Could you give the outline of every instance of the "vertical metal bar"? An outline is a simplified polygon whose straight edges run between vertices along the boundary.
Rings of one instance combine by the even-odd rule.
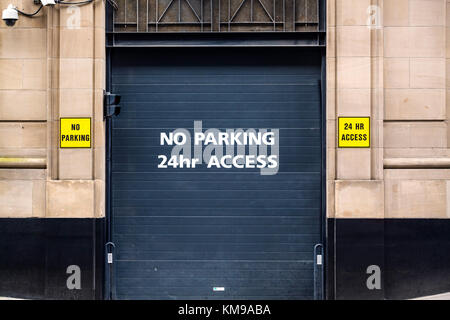
[[[250,15],[250,21],[253,22],[253,0],[251,0],[251,4]]]
[[[147,0],[146,3],[146,32],[150,31],[148,30],[149,24],[149,0]]]
[[[305,23],[306,21],[305,26],[309,25],[308,24],[308,0],[304,0],[305,2]]]
[[[314,300],[322,300],[323,298],[323,284],[324,276],[323,278],[324,254],[323,245],[321,244],[316,244],[313,251],[314,257]]]
[[[275,5],[275,0],[273,0],[273,21],[274,31],[276,31],[276,12],[275,8],[276,4]]]
[[[159,4],[159,0],[156,0],[155,13],[155,28],[157,33],[158,31],[158,19],[159,21],[158,12]]]
[[[96,229],[96,220],[98,219],[92,219],[92,289],[94,293],[94,296],[96,296],[96,260],[97,262],[96,238],[97,234]]]
[[[201,14],[200,18],[201,16],[201,32],[203,32],[203,24],[204,20],[203,13],[203,0],[201,0],[201,5],[200,3],[201,7],[201,11],[200,16]]]
[[[316,4],[317,4],[316,8],[317,12],[317,31],[320,31],[320,1],[318,0],[316,0]]]
[[[326,156],[327,150],[327,143],[326,139],[327,133],[326,123],[327,125],[326,114],[326,94],[327,90],[326,81],[326,50],[322,50],[321,55],[321,70],[320,91],[320,106],[321,128],[321,136],[322,146],[321,151],[322,157],[321,162],[321,217],[320,221],[321,227],[321,240],[324,245],[323,250],[323,267],[322,271],[323,279],[322,287],[323,291],[323,298],[326,299],[327,285],[327,275],[326,271],[328,268],[328,255],[327,251],[329,242],[328,241],[327,218],[327,196],[326,192],[327,178],[327,160]]]
[[[124,16],[124,20],[125,26],[126,28],[127,20],[127,0],[125,0],[125,5]]]
[[[295,33],[296,29],[296,0],[293,0],[293,30]]]
[[[228,0],[228,31],[232,30],[231,29],[231,0]]]
[[[111,118],[106,118],[105,129],[106,150],[105,151],[105,164],[106,168],[105,179],[105,193],[106,227],[106,242],[111,241],[112,237],[112,210],[111,205],[112,201],[111,197],[112,193],[111,184],[112,171],[111,154],[112,145],[111,140],[112,134],[112,129]],[[107,47],[106,52],[106,90],[110,91],[112,86],[111,81],[112,77],[111,72],[111,49]],[[112,273],[105,273],[105,293],[104,298],[110,301],[111,297],[111,283]]]
[[[282,17],[283,23],[283,31],[286,31],[286,22],[285,7],[285,1],[287,0],[283,0],[283,13],[282,11],[283,19]]]
[[[139,0],[136,0],[136,32],[139,31]]]
[[[324,230],[326,223],[326,192],[323,191],[326,190],[326,152],[327,148],[326,143],[326,113],[325,109],[326,107],[325,103],[326,99],[326,84],[324,80],[326,79],[326,58],[324,52],[326,51],[322,51],[321,64],[321,78],[318,82],[320,107],[321,129],[321,209],[321,217],[320,221],[321,239],[322,243],[316,244],[314,248],[314,300],[323,300],[325,291],[325,267],[326,263],[325,258],[325,250],[323,243],[327,244],[326,235],[326,229]]]
[[[181,22],[181,0],[178,0],[178,22]]]
[[[106,282],[107,290],[105,290],[107,293],[106,300],[112,300],[116,299],[115,279],[114,275],[113,264],[114,258],[112,258],[110,261],[109,256],[114,257],[115,252],[115,245],[112,241],[108,241],[104,246],[104,250],[105,260],[104,262],[108,271],[109,272],[105,272],[105,278],[107,278]],[[108,248],[111,248],[111,252],[110,251]]]
[[[112,21],[113,19],[112,27],[112,31],[114,34],[115,30],[115,24],[116,18],[115,11],[117,11],[113,9],[112,12]]]
[[[108,5],[106,6],[105,7],[105,27],[107,32],[113,32],[113,34],[107,34],[105,39],[106,43],[105,44],[109,46],[111,44],[112,40],[114,37],[114,30],[115,18],[114,13],[115,15],[115,9],[111,7],[113,6]]]

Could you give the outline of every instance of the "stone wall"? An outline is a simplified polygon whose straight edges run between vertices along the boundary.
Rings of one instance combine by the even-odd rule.
[[[450,70],[447,57],[450,49],[450,0],[328,0],[327,67],[327,165],[328,279],[327,294],[329,298],[344,299],[405,299],[450,291],[448,283],[450,261],[444,253],[450,250],[450,182],[449,132],[448,121],[450,114],[449,86]],[[371,117],[371,149],[337,149],[337,118],[341,116]],[[379,289],[371,290],[366,286],[367,268],[372,265],[380,267],[382,283]]]
[[[328,177],[328,216],[339,218],[448,218],[447,172],[450,165],[448,148],[450,105],[448,101],[450,72],[448,56],[450,48],[448,27],[450,27],[450,2],[442,0],[328,0],[328,11],[327,81]],[[341,116],[371,116],[372,142],[371,149],[336,149],[336,119]],[[365,210],[355,210],[353,198],[366,197]],[[384,210],[379,205],[380,200],[384,202]]]
[[[0,211],[0,217],[104,217],[104,151],[103,90],[105,86],[105,25],[103,0],[95,0],[94,3],[81,6],[63,6],[45,7],[37,16],[30,18],[21,15],[15,27],[7,27],[2,21],[0,25]],[[91,149],[59,149],[59,117],[91,117],[93,143]],[[30,0],[0,0],[0,6],[3,10],[11,2],[24,12],[34,12],[38,7]]]

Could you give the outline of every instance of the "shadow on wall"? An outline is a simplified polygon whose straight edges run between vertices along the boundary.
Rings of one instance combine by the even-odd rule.
[[[329,226],[335,234],[336,243],[334,247],[336,262],[335,269],[336,299],[408,299],[450,292],[450,219],[329,219]],[[0,297],[8,297],[30,299],[101,299],[103,286],[103,233],[104,219],[0,219]],[[366,285],[366,281],[369,276],[366,272],[367,265],[380,265],[382,277],[382,290],[369,290]],[[78,265],[81,271],[81,289],[68,290],[66,283],[68,278],[67,269],[69,265]],[[329,289],[333,284],[330,278]]]
[[[335,224],[335,231],[336,272],[335,276],[336,290],[335,299],[408,299],[450,292],[450,219],[337,219],[329,225]],[[368,265],[379,265],[381,272],[381,289],[368,289],[366,283],[369,276],[366,272]]]
[[[92,299],[101,298],[102,290],[102,243],[103,220],[99,219],[0,219],[0,297],[8,297],[30,299]],[[80,281],[81,289],[67,289],[67,279],[72,275],[67,273],[67,268],[71,265],[80,266]]]
[[[407,299],[450,292],[450,219],[388,219],[385,223],[385,260],[388,268],[384,282],[386,287],[386,299]]]

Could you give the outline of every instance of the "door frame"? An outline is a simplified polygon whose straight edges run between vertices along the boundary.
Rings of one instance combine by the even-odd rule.
[[[327,149],[326,140],[327,132],[326,109],[326,48],[322,46],[313,46],[308,48],[301,46],[295,46],[295,49],[302,50],[317,50],[321,57],[321,78],[319,86],[320,90],[321,153],[321,208],[320,227],[321,233],[320,237],[323,248],[322,257],[321,277],[319,284],[314,283],[320,288],[319,297],[323,300],[334,296],[333,291],[330,285],[326,285],[334,282],[334,276],[332,271],[334,265],[333,250],[328,250],[332,245],[334,248],[334,239],[328,235],[330,229],[328,225],[327,212]],[[111,183],[112,175],[112,122],[111,118],[106,118],[105,123],[105,154],[106,158],[105,167],[105,223],[104,242],[106,246],[110,245],[112,238],[112,187]],[[103,299],[107,300],[114,299],[113,293],[115,284],[112,269],[113,264],[108,264],[108,248],[105,247],[104,262],[104,291]],[[112,88],[112,53],[116,47],[106,47],[106,92],[111,92]],[[164,50],[179,50],[186,47],[181,46],[167,48]],[[283,50],[284,46],[269,46],[272,48]],[[224,44],[220,47],[229,48],[236,46],[229,46]],[[264,45],[261,49],[268,48]],[[130,49],[135,46],[129,46]]]

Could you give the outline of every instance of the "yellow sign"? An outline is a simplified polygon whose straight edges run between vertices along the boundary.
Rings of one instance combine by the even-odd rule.
[[[338,146],[341,148],[370,148],[370,117],[339,117],[338,122]]]
[[[60,148],[91,148],[91,118],[60,118]]]

